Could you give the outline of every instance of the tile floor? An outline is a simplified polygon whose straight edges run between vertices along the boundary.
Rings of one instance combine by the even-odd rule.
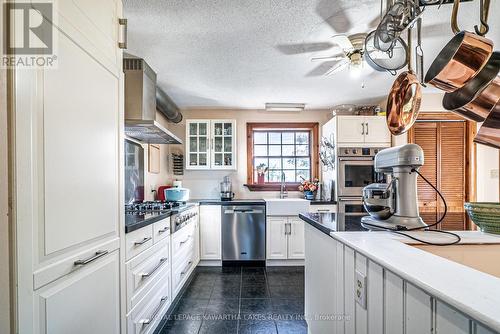
[[[303,320],[304,312],[304,267],[273,267],[261,268],[239,267],[231,268],[211,267],[198,267],[191,282],[175,306],[171,315],[166,321],[160,333],[181,333],[185,334],[206,333],[222,334],[226,333],[257,334],[279,333],[298,334],[307,333],[307,323]]]

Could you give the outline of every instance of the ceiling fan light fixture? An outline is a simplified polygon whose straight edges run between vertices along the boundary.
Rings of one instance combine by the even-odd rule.
[[[265,106],[265,110],[268,111],[292,111],[297,112],[302,111],[306,108],[304,103],[266,103]]]

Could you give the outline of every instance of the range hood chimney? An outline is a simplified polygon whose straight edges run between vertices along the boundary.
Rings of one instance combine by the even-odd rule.
[[[182,141],[158,122],[156,118],[157,103],[156,74],[146,62],[144,59],[129,55],[125,55],[123,61],[123,68],[125,76],[125,134],[144,143],[161,144],[182,144]],[[165,112],[172,115],[174,119],[180,118],[175,115],[175,109]],[[172,105],[178,110],[177,106],[171,101]],[[164,106],[164,111],[168,108]]]
[[[160,87],[156,87],[156,106],[157,110],[161,112],[168,120],[174,123],[179,123],[182,121],[183,117],[178,107]]]

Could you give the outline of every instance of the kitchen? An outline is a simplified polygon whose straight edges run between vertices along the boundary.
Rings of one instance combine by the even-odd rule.
[[[3,60],[0,69],[1,122],[0,135],[1,174],[0,333],[499,333],[499,204],[498,55],[500,2],[495,0],[435,1],[348,1],[336,0],[237,2],[107,0],[98,2],[43,1],[29,4],[12,0],[1,5],[2,31]],[[20,11],[35,21],[24,23]],[[39,66],[24,61],[34,56]]]

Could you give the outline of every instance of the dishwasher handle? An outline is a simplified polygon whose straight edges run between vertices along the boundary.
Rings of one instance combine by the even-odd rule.
[[[224,214],[262,214],[265,212],[264,209],[258,208],[250,208],[232,207],[228,207],[230,208],[225,208],[223,211]]]

